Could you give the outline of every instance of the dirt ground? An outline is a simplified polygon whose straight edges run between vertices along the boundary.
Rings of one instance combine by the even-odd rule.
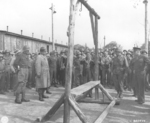
[[[10,92],[5,95],[0,95],[0,118],[4,117],[4,116],[8,117],[8,123],[33,123],[37,118],[42,116],[46,114],[60,97],[63,93],[65,89],[61,87],[57,88],[52,87],[51,90],[52,94],[47,96],[49,96],[50,97],[43,102],[38,101],[38,97],[37,92],[33,89],[27,90],[27,98],[30,99],[30,102],[19,104],[15,104],[14,101],[14,97],[12,92]],[[104,123],[150,123],[150,92],[146,92],[146,100],[145,104],[141,105],[134,101],[136,98],[132,96],[132,92],[126,91],[125,91],[123,95],[124,95],[123,99],[121,101],[120,105],[117,105],[112,108],[107,116],[103,122]],[[107,106],[108,105],[100,104],[95,104],[79,103],[79,105],[81,109],[86,116],[89,122],[90,123],[91,123],[96,120],[96,119],[102,112]],[[45,122],[48,123],[62,123],[63,121],[63,104],[58,111],[56,113],[51,119],[52,120]],[[71,112],[71,123],[81,123],[81,122],[72,109]],[[107,89],[112,96],[116,96],[116,92],[112,89]],[[104,100],[107,100],[106,96]]]

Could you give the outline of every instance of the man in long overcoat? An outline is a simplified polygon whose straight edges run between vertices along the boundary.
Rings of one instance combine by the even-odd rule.
[[[46,49],[43,47],[41,47],[40,50],[40,55],[38,55],[35,63],[36,75],[36,87],[38,90],[39,95],[39,99],[40,101],[44,101],[43,97],[44,98],[48,98],[48,97],[44,95],[45,90],[47,90],[48,86],[49,88],[51,83],[50,82],[49,66],[48,61],[46,55]]]

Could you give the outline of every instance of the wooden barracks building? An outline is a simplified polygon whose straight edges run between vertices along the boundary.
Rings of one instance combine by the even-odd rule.
[[[31,37],[20,34],[18,34],[6,31],[1,31],[0,29],[0,50],[4,50],[15,51],[16,49],[21,50],[24,45],[28,45],[30,47],[30,51],[31,53],[35,53],[39,52],[40,47],[45,47],[49,53],[50,52],[52,51],[52,42],[44,40]],[[58,53],[63,50],[68,48],[68,46],[67,45],[63,45],[61,44],[55,43],[55,49]]]

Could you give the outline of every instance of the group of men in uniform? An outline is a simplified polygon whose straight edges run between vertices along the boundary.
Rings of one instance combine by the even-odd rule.
[[[0,53],[0,93],[3,94],[9,90],[13,90],[16,97],[15,103],[20,104],[23,102],[29,102],[25,95],[26,91],[26,87],[30,88],[31,87],[35,87],[39,95],[39,100],[44,102],[44,98],[49,98],[44,93],[51,94],[50,89],[52,85],[56,87],[59,85],[64,86],[65,84],[65,77],[67,61],[67,50],[61,51],[59,55],[56,51],[52,51],[49,55],[44,47],[41,47],[39,54],[30,55],[30,50],[28,46],[24,46],[22,51],[15,51],[13,55],[7,51]],[[128,51],[124,50],[123,53],[120,49],[116,48],[111,49],[102,51],[99,52],[99,79],[101,80],[101,84],[105,87],[110,87],[110,88],[114,87],[117,92],[117,97],[122,98],[123,89],[124,90],[128,89],[130,92],[132,89],[135,97],[136,95],[138,104],[143,104],[145,101],[145,87],[149,87],[149,84],[147,78],[149,74],[149,66],[150,62],[147,56],[147,52],[144,50],[140,53],[140,48],[134,47],[132,51]],[[74,53],[73,65],[72,78],[72,88],[76,87],[80,85],[88,82],[94,80],[95,62],[94,63],[95,55],[94,51],[86,50],[80,49],[82,50],[76,50],[75,48]]]

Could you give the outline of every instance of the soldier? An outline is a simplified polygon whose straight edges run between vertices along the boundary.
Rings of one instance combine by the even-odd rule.
[[[94,76],[95,67],[94,69],[95,65],[94,60],[95,59],[95,55],[93,51],[92,50],[91,55],[90,67],[91,75],[91,80],[95,80],[95,74]]]
[[[137,59],[134,64],[135,66],[135,72],[134,70],[135,75],[135,79],[137,83],[137,98],[139,99],[135,100],[140,104],[146,103],[145,102],[145,93],[144,95],[145,89],[145,81],[146,71],[146,67],[149,63],[150,65],[150,61],[147,56],[146,56],[142,54],[140,55],[139,56],[138,54]],[[146,52],[144,53],[148,53],[144,50],[143,49],[143,53]]]
[[[82,63],[80,64],[83,64],[83,82],[85,83],[91,81],[91,76],[90,67],[91,55],[87,50],[86,58],[80,62]]]
[[[123,75],[124,77],[123,73],[124,75],[125,65],[125,59],[122,54],[121,50],[118,49],[116,52],[116,56],[113,60],[112,67],[113,76],[115,88],[117,92],[117,97],[122,98],[123,88]]]
[[[80,78],[82,73],[81,72],[81,63],[80,65],[81,60],[80,62],[81,55],[80,51],[77,51],[76,57],[74,57],[74,64],[73,62],[74,66],[74,82],[73,80],[74,84],[73,82],[73,88],[79,86],[80,84],[80,82],[81,78]]]
[[[57,85],[56,75],[57,69],[57,59],[55,53],[55,51],[52,51],[50,57],[49,56],[48,61],[50,69],[50,80],[52,84],[54,84],[55,87],[59,87]]]
[[[109,56],[107,50],[106,52],[105,50],[104,55],[101,59],[102,75],[102,83],[104,86],[108,85],[106,86],[110,86],[110,71],[111,65],[110,67],[111,63],[111,58]]]
[[[65,75],[66,71],[67,59],[67,51],[63,51],[61,55],[60,64],[60,78],[62,82],[62,86],[65,86]]]
[[[5,94],[5,89],[4,91],[5,85],[5,80],[4,82],[5,72],[4,74],[5,70],[5,62],[3,58],[3,56],[0,52],[0,94]]]
[[[4,50],[4,54],[5,66],[5,83],[6,81],[5,87],[5,91],[8,92],[10,88],[10,84],[11,74],[10,64],[11,60],[11,56],[9,51],[7,49],[5,52]]]
[[[28,55],[29,59],[30,66],[29,69],[29,75],[28,79],[27,88],[31,89],[32,87],[32,73],[33,65],[33,61],[31,55],[31,54]]]
[[[48,88],[49,88],[51,84],[50,81],[49,66],[48,61],[46,55],[46,49],[43,47],[41,47],[40,50],[40,55],[38,55],[35,63],[36,75],[36,88],[38,89],[39,97],[39,101],[44,101],[43,97],[44,98],[48,98],[48,96],[44,95],[44,93],[47,89]]]
[[[21,104],[23,102],[28,102],[31,100],[27,100],[25,97],[26,89],[26,84],[28,81],[29,69],[30,65],[29,61],[30,63],[29,59],[28,54],[29,56],[29,48],[28,46],[24,46],[22,50],[22,53],[21,53],[17,56],[15,62],[14,60],[14,65],[15,67],[18,71],[18,82],[17,84],[15,93],[16,95],[15,103]],[[21,100],[20,98],[20,93],[22,96]]]
[[[11,84],[12,82],[12,86],[13,92],[15,89],[16,84],[17,86],[17,71],[15,67],[14,66],[14,61],[16,60],[16,56],[17,58],[20,52],[21,53],[20,51],[16,50],[14,53],[14,55],[11,60],[10,65],[10,66],[12,73],[12,79]]]
[[[131,90],[131,86],[132,88],[131,83],[131,71],[129,67],[129,69],[127,68],[125,72],[126,72],[126,87],[130,92]],[[127,52],[126,57],[128,64],[129,65],[130,65],[132,58],[132,56],[130,52]]]
[[[131,75],[131,86],[133,90],[133,96],[135,96],[136,98],[137,94],[137,83],[135,73],[136,68],[136,64],[135,64],[137,60],[139,55],[140,55],[140,51],[141,49],[137,47],[134,47],[133,49],[134,53],[133,54],[133,58],[130,63]]]

